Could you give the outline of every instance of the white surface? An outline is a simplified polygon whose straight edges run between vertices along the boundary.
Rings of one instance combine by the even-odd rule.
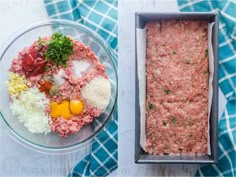
[[[139,95],[140,113],[140,144],[142,148],[146,151],[145,143],[146,141],[146,133],[145,129],[146,125],[146,108],[145,104],[146,100],[146,59],[146,28],[144,29],[136,28],[137,49],[137,60],[138,70],[139,90]]]
[[[150,165],[140,164],[138,165],[134,163],[134,138],[135,116],[135,74],[134,76],[135,64],[135,18],[134,13],[137,11],[152,11],[169,12],[178,11],[177,4],[176,0],[130,0],[128,4],[126,0],[119,0],[119,31],[119,86],[119,108],[118,112],[119,116],[119,153],[118,157],[119,159],[119,163],[118,176],[193,176],[198,166],[199,165]],[[219,118],[225,106],[225,100],[220,90]]]

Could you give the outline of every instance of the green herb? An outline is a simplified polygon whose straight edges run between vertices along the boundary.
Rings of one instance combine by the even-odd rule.
[[[44,69],[44,71],[53,71],[57,69],[57,67],[55,65],[50,67],[49,66],[45,66]]]
[[[171,117],[171,121],[174,125],[176,123],[176,119],[173,117]]]
[[[205,52],[205,57],[208,57],[208,49],[206,49]]]
[[[193,136],[194,135],[190,134],[189,137],[192,138]]]
[[[56,63],[58,65],[60,65],[64,67],[68,66],[66,64],[69,58],[69,57],[73,52],[73,43],[70,38],[67,37],[62,34],[57,32],[52,35],[52,39],[48,42],[48,47],[46,51],[45,56],[47,61],[52,61]]]
[[[174,50],[173,52],[174,56],[176,53]]]
[[[149,105],[149,110],[150,110],[155,108],[155,104],[154,106],[151,102]]]
[[[168,93],[169,95],[170,91],[169,89],[165,89],[164,91],[167,95]]]
[[[45,42],[40,36],[38,39],[38,46],[39,48],[43,46],[45,43]]]
[[[50,67],[46,66],[44,67],[44,71],[49,71],[50,69]]]
[[[163,121],[163,126],[166,126],[167,124],[167,122]]]

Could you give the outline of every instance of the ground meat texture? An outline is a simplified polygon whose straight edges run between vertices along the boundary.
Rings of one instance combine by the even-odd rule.
[[[147,32],[146,64],[146,86],[147,90],[146,103],[146,151],[150,154],[203,154],[207,154],[208,130],[208,86],[209,82],[208,39],[208,23],[203,21],[173,21],[149,22],[146,25]]]

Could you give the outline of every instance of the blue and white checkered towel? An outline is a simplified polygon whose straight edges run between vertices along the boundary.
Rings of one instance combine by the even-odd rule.
[[[110,0],[106,1],[98,0],[86,0],[82,1],[74,0],[60,0],[54,1],[48,0],[44,0],[47,12],[50,18],[54,18],[61,19],[71,20],[85,25],[96,32],[117,52],[117,35],[118,31],[117,24],[117,0]],[[95,138],[92,147],[91,153],[78,163],[69,176],[71,177],[74,176],[78,177],[83,176],[105,176],[107,175],[117,168],[118,148],[117,149],[118,139],[118,133],[117,121],[118,117],[117,112],[117,105],[113,113],[113,118],[108,123],[105,127]],[[117,55],[116,59],[115,63],[117,63]]]
[[[181,11],[185,12],[190,11],[204,12],[205,11],[218,11],[220,16],[219,37],[219,85],[224,94],[224,95],[227,100],[227,104],[224,113],[219,121],[218,128],[219,126],[219,133],[218,135],[219,143],[218,147],[219,151],[219,163],[216,165],[209,165],[201,167],[197,172],[196,176],[222,176],[236,177],[236,1],[234,0],[178,0],[178,4]]]

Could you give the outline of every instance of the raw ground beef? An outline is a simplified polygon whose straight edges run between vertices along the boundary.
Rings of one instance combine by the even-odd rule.
[[[146,64],[147,95],[146,98],[146,151],[150,154],[197,154],[206,154],[208,145],[208,86],[209,82],[208,55],[208,23],[203,21],[180,21],[170,20],[172,21],[150,22],[146,24],[147,33]]]

